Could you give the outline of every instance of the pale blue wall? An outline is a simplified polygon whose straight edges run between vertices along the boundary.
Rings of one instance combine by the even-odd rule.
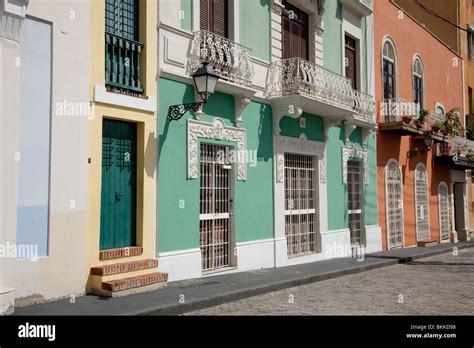
[[[19,146],[20,160],[18,164],[19,173],[17,213],[17,244],[32,245],[38,245],[38,256],[46,256],[48,251],[49,197],[50,154],[51,112],[51,43],[52,26],[47,23],[27,18],[24,23],[21,40],[21,108],[19,134]]]

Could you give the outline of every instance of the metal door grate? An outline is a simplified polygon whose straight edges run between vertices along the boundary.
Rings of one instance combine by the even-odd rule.
[[[200,149],[200,244],[202,256],[202,270],[211,270],[230,266],[230,211],[231,191],[231,181],[232,167],[226,164],[230,148],[225,146],[221,146],[208,144],[201,144]]]
[[[415,179],[415,188],[416,210],[417,234],[417,240],[420,241],[430,240],[429,214],[428,197],[428,186],[426,170],[423,166],[419,166],[416,168]]]
[[[386,189],[387,211],[387,223],[389,244],[388,249],[402,247],[403,245],[403,220],[402,183],[400,170],[397,164],[391,163],[387,166],[386,179]]]
[[[438,193],[439,201],[440,226],[440,236],[442,241],[449,240],[449,210],[448,208],[449,200],[447,184],[443,183],[439,185]]]
[[[350,231],[351,244],[357,246],[362,246],[364,243],[362,237],[363,220],[362,207],[362,162],[360,161],[349,160],[347,164],[348,202],[349,229]]]
[[[287,243],[288,256],[299,256],[316,252],[316,239],[317,227],[316,218],[316,199],[317,195],[315,183],[315,171],[314,158],[310,156],[294,154],[285,154],[285,232]]]

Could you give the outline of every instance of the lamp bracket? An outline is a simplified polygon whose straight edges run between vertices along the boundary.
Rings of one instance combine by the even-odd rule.
[[[192,110],[193,112],[197,112],[204,103],[205,102],[194,102],[196,103],[191,103],[175,105],[170,106],[168,112],[168,119],[171,121],[177,121],[181,119],[187,111]]]

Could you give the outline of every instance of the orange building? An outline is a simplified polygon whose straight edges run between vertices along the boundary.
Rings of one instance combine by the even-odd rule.
[[[375,56],[375,87],[378,106],[377,159],[379,222],[382,229],[382,241],[384,250],[400,247],[408,247],[449,241],[456,238],[456,231],[464,231],[467,227],[467,203],[465,171],[471,165],[463,148],[466,139],[461,137],[464,124],[463,58],[390,0],[379,0],[374,2]]]

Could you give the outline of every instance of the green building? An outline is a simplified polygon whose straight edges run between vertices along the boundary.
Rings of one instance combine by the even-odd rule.
[[[352,1],[294,0],[183,0],[179,1],[160,1],[158,60],[159,84],[157,222],[157,253],[162,271],[168,272],[170,280],[193,278],[216,272],[231,272],[290,265],[381,250],[381,234],[377,218],[377,203],[373,45],[373,2],[369,0]],[[191,77],[204,61],[208,61],[220,77],[214,95],[197,112],[187,111],[179,121],[169,119],[169,106],[200,101]]]

